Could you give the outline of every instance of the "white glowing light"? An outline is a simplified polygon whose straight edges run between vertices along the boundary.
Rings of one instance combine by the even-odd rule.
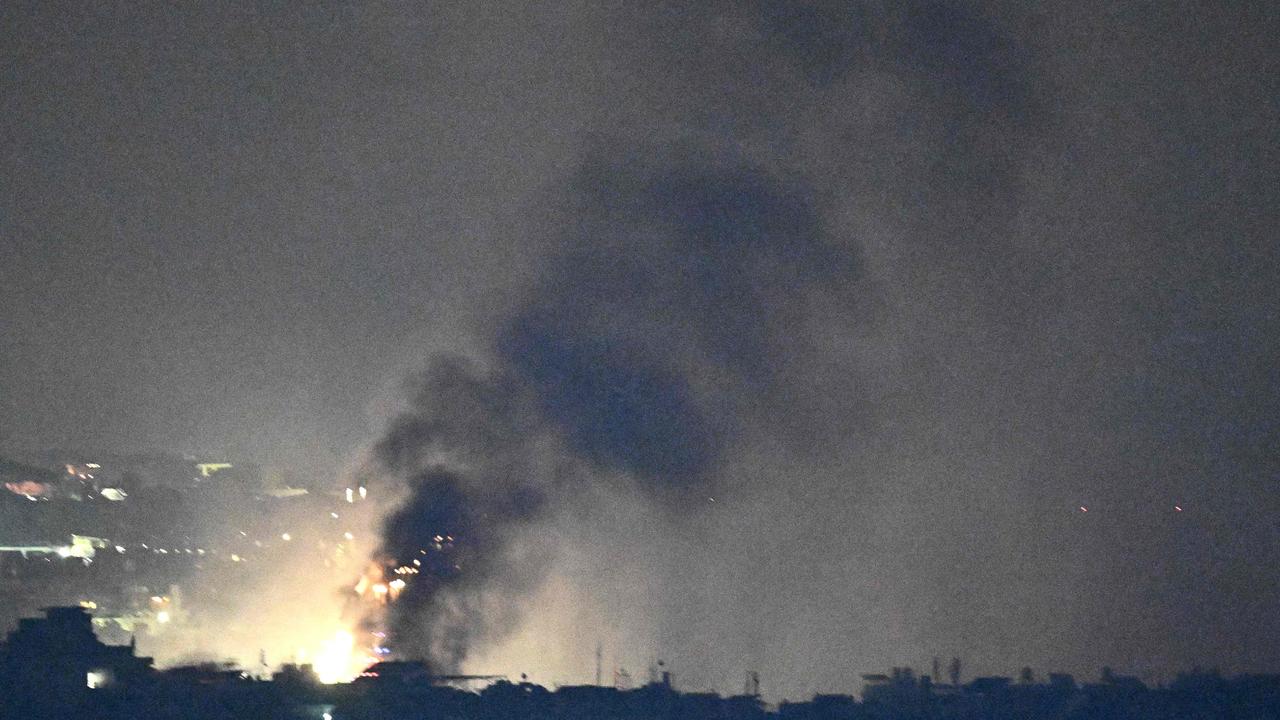
[[[357,660],[354,656],[355,638],[349,631],[339,630],[329,639],[323,642],[313,661],[313,666],[319,680],[324,683],[329,684],[350,680],[358,672],[358,668],[353,669],[353,663]]]
[[[292,540],[292,538],[291,534],[286,532],[287,533],[282,533],[281,538],[282,540],[287,542]]]
[[[158,623],[163,624],[168,623],[171,619],[170,612],[162,610],[156,614],[156,619]]]
[[[362,500],[367,497],[367,488],[362,485],[359,489],[359,494]]]

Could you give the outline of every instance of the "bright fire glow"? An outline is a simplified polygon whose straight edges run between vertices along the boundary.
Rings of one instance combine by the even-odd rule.
[[[328,684],[347,682],[358,676],[361,671],[377,660],[364,653],[357,651],[355,637],[351,632],[339,630],[329,639],[323,642],[314,657],[313,666],[319,681]]]

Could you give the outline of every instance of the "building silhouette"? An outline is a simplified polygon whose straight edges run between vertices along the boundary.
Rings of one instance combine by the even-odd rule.
[[[0,647],[0,686],[14,692],[49,694],[73,694],[85,691],[140,684],[152,674],[152,658],[136,656],[134,645],[116,646],[103,644],[94,634],[91,615],[81,607],[57,607],[45,609],[45,618],[23,618]]]

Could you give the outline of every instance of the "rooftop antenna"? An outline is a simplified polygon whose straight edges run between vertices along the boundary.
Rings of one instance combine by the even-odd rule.
[[[747,670],[745,679],[743,695],[754,697],[760,697],[759,682],[759,675],[757,671]]]
[[[602,644],[599,640],[595,650],[595,686],[602,686]]]

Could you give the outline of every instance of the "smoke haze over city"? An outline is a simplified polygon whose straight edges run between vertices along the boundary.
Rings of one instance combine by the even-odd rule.
[[[0,452],[165,450],[249,458],[283,485],[367,489],[370,501],[331,529],[355,535],[357,552],[321,571],[265,569],[219,610],[247,624],[367,622],[348,597],[366,562],[432,571],[380,611],[392,648],[451,672],[528,674],[539,682],[589,682],[601,662],[641,677],[659,658],[688,688],[736,689],[753,669],[773,697],[853,690],[858,673],[962,655],[969,672],[1011,674],[1024,665],[1091,675],[1106,664],[1152,681],[1196,664],[1249,673],[1280,668],[1280,445],[1280,249],[1277,228],[1277,8],[1269,4],[911,3],[268,5],[6,4],[0,8],[4,153],[0,155]],[[447,533],[457,548],[446,567],[413,555]]]

